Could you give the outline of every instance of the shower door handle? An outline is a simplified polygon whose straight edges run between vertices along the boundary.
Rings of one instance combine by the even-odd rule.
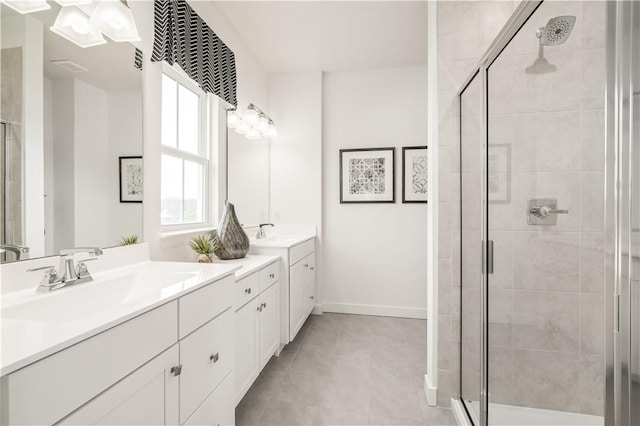
[[[482,253],[482,270],[488,274],[494,274],[494,257],[493,253],[494,249],[494,243],[491,239],[483,242]]]

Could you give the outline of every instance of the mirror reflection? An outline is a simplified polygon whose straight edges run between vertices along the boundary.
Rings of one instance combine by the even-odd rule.
[[[52,2],[49,10],[22,15],[2,5],[0,11],[1,22],[0,183],[0,263],[57,254],[61,249],[86,246],[105,247],[142,240],[142,71],[136,67],[136,48],[128,43],[116,43],[110,40],[104,45],[82,48],[50,31],[60,8]]]

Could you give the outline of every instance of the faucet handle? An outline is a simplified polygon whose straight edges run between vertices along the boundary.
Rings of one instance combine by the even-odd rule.
[[[51,265],[47,265],[49,266],[44,266],[35,268],[31,268],[26,270],[27,272],[31,272],[43,270],[47,270],[51,271],[52,269],[55,273],[55,267]]]

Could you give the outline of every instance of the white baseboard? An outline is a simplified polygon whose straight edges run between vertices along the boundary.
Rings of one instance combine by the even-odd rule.
[[[367,315],[406,318],[427,319],[427,312],[425,308],[409,308],[392,306],[336,303],[326,302],[322,305],[324,312],[352,314]]]
[[[323,306],[323,304],[316,304],[313,309],[311,313],[311,314],[316,315],[322,315],[324,311]]]
[[[451,408],[455,418],[458,425],[463,426],[473,426],[473,424],[467,416],[466,411],[462,405],[462,403],[459,399],[455,398],[451,398]]]
[[[424,389],[428,405],[431,406],[437,406],[437,388],[433,386],[429,377],[426,373],[424,376]]]

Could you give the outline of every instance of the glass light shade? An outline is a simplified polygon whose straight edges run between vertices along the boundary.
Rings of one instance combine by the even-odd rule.
[[[46,0],[1,0],[0,2],[3,3],[12,9],[22,14],[25,14],[45,10],[50,9],[50,5],[48,4]]]
[[[104,44],[106,41],[99,30],[90,23],[88,17],[78,9],[74,7],[64,7],[60,9],[54,25],[49,29],[53,32],[83,48]]]
[[[249,108],[244,112],[242,120],[247,123],[247,125],[251,126],[255,126],[257,123],[259,118],[256,110],[252,108]]]
[[[277,130],[274,124],[269,124],[269,125],[268,129],[264,132],[264,137],[269,139],[273,139],[277,138]]]
[[[265,117],[261,116],[258,120],[255,126],[256,129],[261,133],[265,132],[268,128],[268,121]]]
[[[262,136],[260,132],[255,128],[253,128],[248,132],[245,135],[248,139],[255,140],[262,138]]]
[[[97,28],[113,40],[117,42],[122,42],[139,41],[140,39],[132,12],[130,9],[118,0],[103,0],[98,2],[91,15],[90,22]]]
[[[233,129],[235,129],[239,124],[241,120],[241,118],[237,111],[230,111],[228,114],[227,120],[227,124],[228,128]]]
[[[251,127],[247,125],[244,121],[240,121],[240,123],[236,126],[235,131],[240,134],[244,135],[245,134],[251,130]]]

